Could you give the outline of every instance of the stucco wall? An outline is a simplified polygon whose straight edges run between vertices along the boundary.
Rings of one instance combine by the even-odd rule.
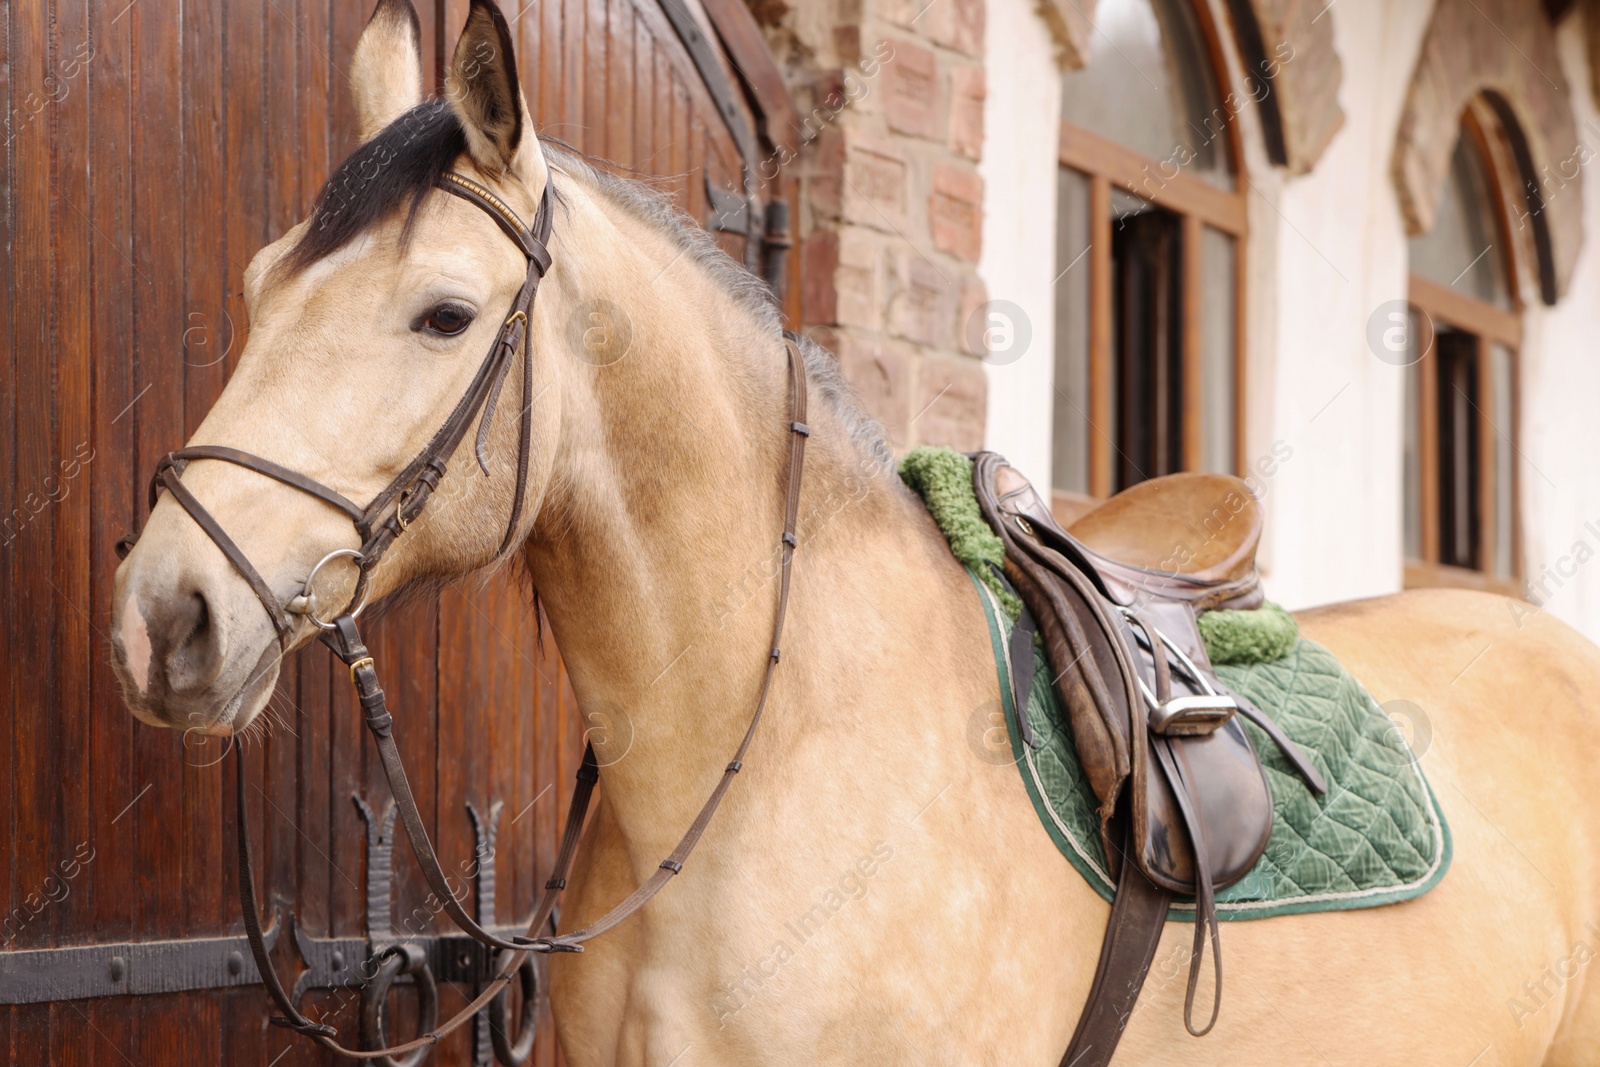
[[[1546,195],[1584,195],[1584,240],[1567,294],[1555,307],[1531,306],[1525,316],[1522,376],[1524,425],[1520,441],[1526,572],[1530,600],[1600,641],[1600,416],[1600,228],[1600,177],[1595,160],[1600,159],[1600,118],[1588,93],[1590,79],[1580,18],[1563,25],[1558,40],[1561,63],[1569,85],[1583,160],[1580,183]]]
[[[1050,485],[1054,322],[1056,195],[1060,102],[1053,43],[1035,11],[1035,0],[989,0],[985,63],[991,77],[984,115],[985,147],[978,170],[984,181],[983,250],[978,267],[992,305],[985,312],[999,317],[1017,314],[1001,300],[1018,308],[1023,322],[990,321],[988,325],[1011,331],[1016,350],[991,352],[986,361],[989,379],[985,446],[1004,455],[1038,485]],[[1020,346],[1024,327],[1028,336],[1025,349]]]
[[[1400,113],[1429,13],[1427,5],[1345,0],[1334,14],[1335,44],[1345,68],[1339,96],[1346,121],[1313,171],[1306,176],[1263,181],[1252,176],[1250,254],[1269,269],[1252,272],[1251,304],[1271,306],[1271,325],[1250,337],[1250,360],[1270,371],[1251,379],[1269,383],[1249,396],[1249,456],[1263,454],[1280,440],[1293,451],[1272,476],[1263,497],[1270,536],[1260,559],[1272,596],[1292,608],[1395,591],[1402,581],[1401,476],[1403,370],[1376,357],[1367,342],[1367,322],[1381,306],[1407,297],[1406,236],[1388,167]]]

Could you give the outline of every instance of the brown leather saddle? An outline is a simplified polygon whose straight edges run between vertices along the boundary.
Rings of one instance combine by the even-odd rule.
[[[1004,576],[1025,604],[1009,648],[1023,743],[1037,745],[1024,713],[1034,671],[1034,632],[1041,638],[1083,769],[1099,804],[1100,833],[1117,891],[1093,986],[1062,1067],[1102,1067],[1110,1061],[1152,962],[1174,894],[1195,898],[1195,932],[1185,1007],[1185,1026],[1196,1037],[1212,1029],[1220,1007],[1222,974],[1215,892],[1245,877],[1265,849],[1272,827],[1273,798],[1260,761],[1237,717],[1247,717],[1269,735],[1315,793],[1327,791],[1318,771],[1268,716],[1217,680],[1201,639],[1196,618],[1207,609],[1251,609],[1263,602],[1253,556],[1262,525],[1259,507],[1243,481],[1225,475],[1183,474],[1154,479],[1119,495],[1063,530],[1028,481],[996,453],[974,453],[974,484],[983,515],[1005,543]],[[1193,1007],[1208,937],[1215,975],[1211,1017],[1196,1028]]]

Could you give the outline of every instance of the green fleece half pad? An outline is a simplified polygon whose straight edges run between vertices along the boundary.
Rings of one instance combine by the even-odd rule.
[[[1442,880],[1451,860],[1451,839],[1445,819],[1412,751],[1382,709],[1325,648],[1300,638],[1286,656],[1268,663],[1216,668],[1223,682],[1273,717],[1325,777],[1328,794],[1313,796],[1265,733],[1243,718],[1239,720],[1265,766],[1274,802],[1273,828],[1265,853],[1245,878],[1217,894],[1219,919],[1233,920],[1377,906],[1418,897]],[[1041,748],[1029,749],[1020,741],[1007,651],[1010,625],[993,594],[972,576],[985,609],[1014,759],[1039,817],[1060,851],[1107,902],[1115,896],[1099,836],[1095,797],[1083,773],[1044,657],[1038,657],[1026,713]],[[1193,900],[1179,897],[1169,912],[1169,921],[1194,921]]]
[[[1283,659],[1293,652],[1298,641],[1298,625],[1293,616],[1274,602],[1264,602],[1258,609],[1241,611],[1227,610],[1208,611],[1199,616],[1198,625],[1207,653],[1215,666],[1265,663]]]
[[[989,588],[999,600],[1008,619],[1013,622],[1020,616],[1021,602],[994,571],[1004,563],[1004,544],[982,516],[973,486],[973,462],[968,457],[949,448],[924,446],[913,449],[902,459],[899,469],[900,478],[920,496],[950,545],[953,554]]]

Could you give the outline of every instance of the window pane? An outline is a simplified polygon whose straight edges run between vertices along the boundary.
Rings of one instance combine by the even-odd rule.
[[[1495,498],[1494,504],[1495,544],[1493,573],[1496,577],[1511,578],[1516,574],[1515,537],[1515,493],[1514,436],[1516,429],[1513,354],[1505,345],[1494,344],[1490,350],[1491,402],[1491,430],[1495,435],[1493,450]]]
[[[1440,538],[1440,563],[1480,570],[1479,444],[1477,336],[1439,324],[1437,335],[1438,382],[1437,391]]]
[[[1070,168],[1059,168],[1058,186],[1055,303],[1055,358],[1052,483],[1056,489],[1088,494],[1089,428],[1088,352],[1089,332],[1089,182],[1087,176]]]
[[[1208,471],[1231,474],[1236,470],[1235,443],[1236,388],[1235,377],[1235,242],[1233,237],[1206,226],[1202,240],[1201,316],[1201,468]]]
[[[1114,427],[1108,430],[1115,445],[1113,460],[1115,489],[1120,490],[1143,480],[1182,470],[1182,328],[1181,317],[1182,265],[1181,217],[1118,190],[1112,196],[1112,360]]]
[[[1420,394],[1421,382],[1421,365],[1417,348],[1421,341],[1419,316],[1414,308],[1409,308],[1406,334],[1409,359],[1404,369],[1403,427],[1403,548],[1406,559],[1419,560],[1424,559],[1422,507],[1422,456]]]
[[[1232,164],[1226,131],[1231,116],[1221,100],[1207,45],[1190,0],[1101,0],[1095,7],[1090,60],[1084,69],[1063,76],[1062,118],[1166,164],[1167,178],[1179,168],[1228,189],[1233,188]]]
[[[1433,229],[1409,241],[1410,270],[1438,283],[1503,308],[1511,307],[1511,297],[1506,275],[1507,250],[1501,247],[1489,172],[1470,135],[1464,130],[1458,140],[1439,201]]]

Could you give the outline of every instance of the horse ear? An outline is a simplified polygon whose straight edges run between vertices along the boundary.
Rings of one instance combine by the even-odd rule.
[[[475,164],[487,174],[498,176],[508,171],[529,182],[536,176],[519,165],[519,148],[526,148],[524,155],[538,156],[537,139],[532,132],[530,119],[520,88],[511,34],[505,19],[493,0],[472,0],[467,20],[455,49],[446,81],[446,97],[465,130],[468,150]]]
[[[396,118],[423,100],[419,17],[411,0],[379,0],[356,45],[351,72],[361,142],[369,140]]]

